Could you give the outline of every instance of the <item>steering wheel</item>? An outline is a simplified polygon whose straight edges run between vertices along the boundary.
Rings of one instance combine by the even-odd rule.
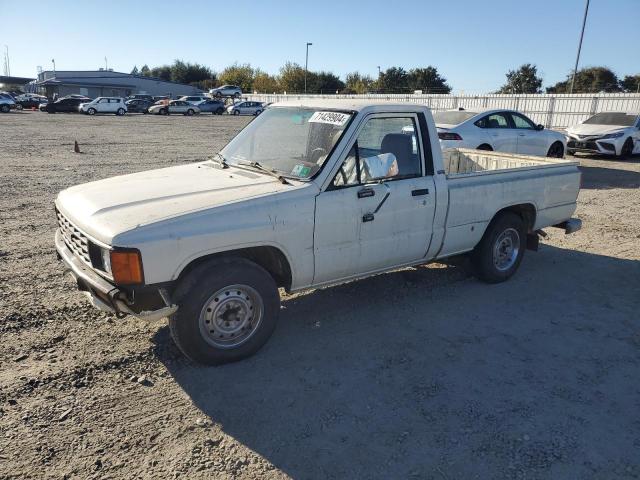
[[[327,155],[327,150],[321,147],[318,147],[313,149],[309,156],[312,163],[317,163],[321,156],[323,155]]]

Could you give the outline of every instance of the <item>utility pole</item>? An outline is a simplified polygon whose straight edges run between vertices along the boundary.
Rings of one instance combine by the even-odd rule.
[[[312,43],[308,42],[306,44],[306,56],[305,65],[304,84],[304,92],[306,95],[307,91],[307,82],[308,62],[308,56],[309,46],[313,45]]]
[[[104,57],[105,63],[105,71],[108,71],[108,61],[106,56]]]
[[[5,45],[5,50],[4,69],[4,73],[6,76],[10,76],[10,63],[9,56],[8,47],[9,46]]]
[[[56,74],[56,70],[55,59],[52,59],[51,61],[53,65],[53,66],[54,78]]]
[[[581,50],[584,33],[587,17],[589,5],[590,0],[586,0],[585,10],[583,20],[580,38],[578,48],[576,60],[574,68],[571,82],[570,87],[570,94],[573,93],[574,84],[578,66]]]

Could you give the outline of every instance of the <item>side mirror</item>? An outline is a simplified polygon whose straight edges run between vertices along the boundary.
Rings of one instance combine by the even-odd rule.
[[[539,124],[536,126],[536,130],[539,131],[543,130],[544,128],[545,127],[541,124]]]
[[[368,181],[375,180],[380,180],[398,175],[398,167],[397,160],[394,154],[390,153],[385,153],[373,156],[362,159],[366,175]]]

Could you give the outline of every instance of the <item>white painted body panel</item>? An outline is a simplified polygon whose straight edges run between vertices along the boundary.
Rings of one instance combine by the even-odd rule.
[[[531,203],[538,211],[535,229],[561,223],[573,214],[579,187],[579,174],[576,162],[485,152],[461,151],[467,160],[476,158],[481,170],[447,175],[435,125],[427,107],[410,104],[324,102],[319,104],[326,109],[354,110],[357,116],[338,143],[324,168],[311,181],[293,181],[286,186],[273,177],[234,168],[220,169],[207,162],[132,174],[76,186],[61,192],[56,201],[57,208],[87,236],[105,245],[138,248],[141,253],[146,284],[174,281],[189,263],[206,255],[254,246],[270,246],[280,249],[290,264],[292,275],[291,290],[336,283],[411,264],[417,264],[473,249],[496,212],[511,205]],[[380,192],[375,199],[389,191],[392,197],[371,223],[362,223],[362,215],[375,206],[362,201],[355,203],[357,186],[331,191],[327,189],[355,138],[359,127],[369,116],[377,114],[425,114],[430,146],[420,144],[422,152],[431,149],[435,174],[373,185]],[[429,189],[428,196],[412,197],[411,189]],[[446,153],[447,169],[451,169],[451,153]]]

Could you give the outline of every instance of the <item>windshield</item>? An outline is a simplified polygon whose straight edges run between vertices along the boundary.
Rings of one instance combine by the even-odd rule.
[[[478,114],[474,112],[464,111],[444,111],[440,112],[433,113],[434,122],[437,124],[457,125]]]
[[[633,126],[637,116],[629,114],[613,112],[602,112],[604,113],[599,113],[588,119],[583,124],[611,125],[616,126]]]
[[[351,113],[296,107],[277,107],[265,110],[233,139],[220,153],[229,164],[245,165],[257,162],[263,167],[277,172],[285,176],[301,179],[310,178],[321,169],[327,158],[347,127],[352,117]]]

